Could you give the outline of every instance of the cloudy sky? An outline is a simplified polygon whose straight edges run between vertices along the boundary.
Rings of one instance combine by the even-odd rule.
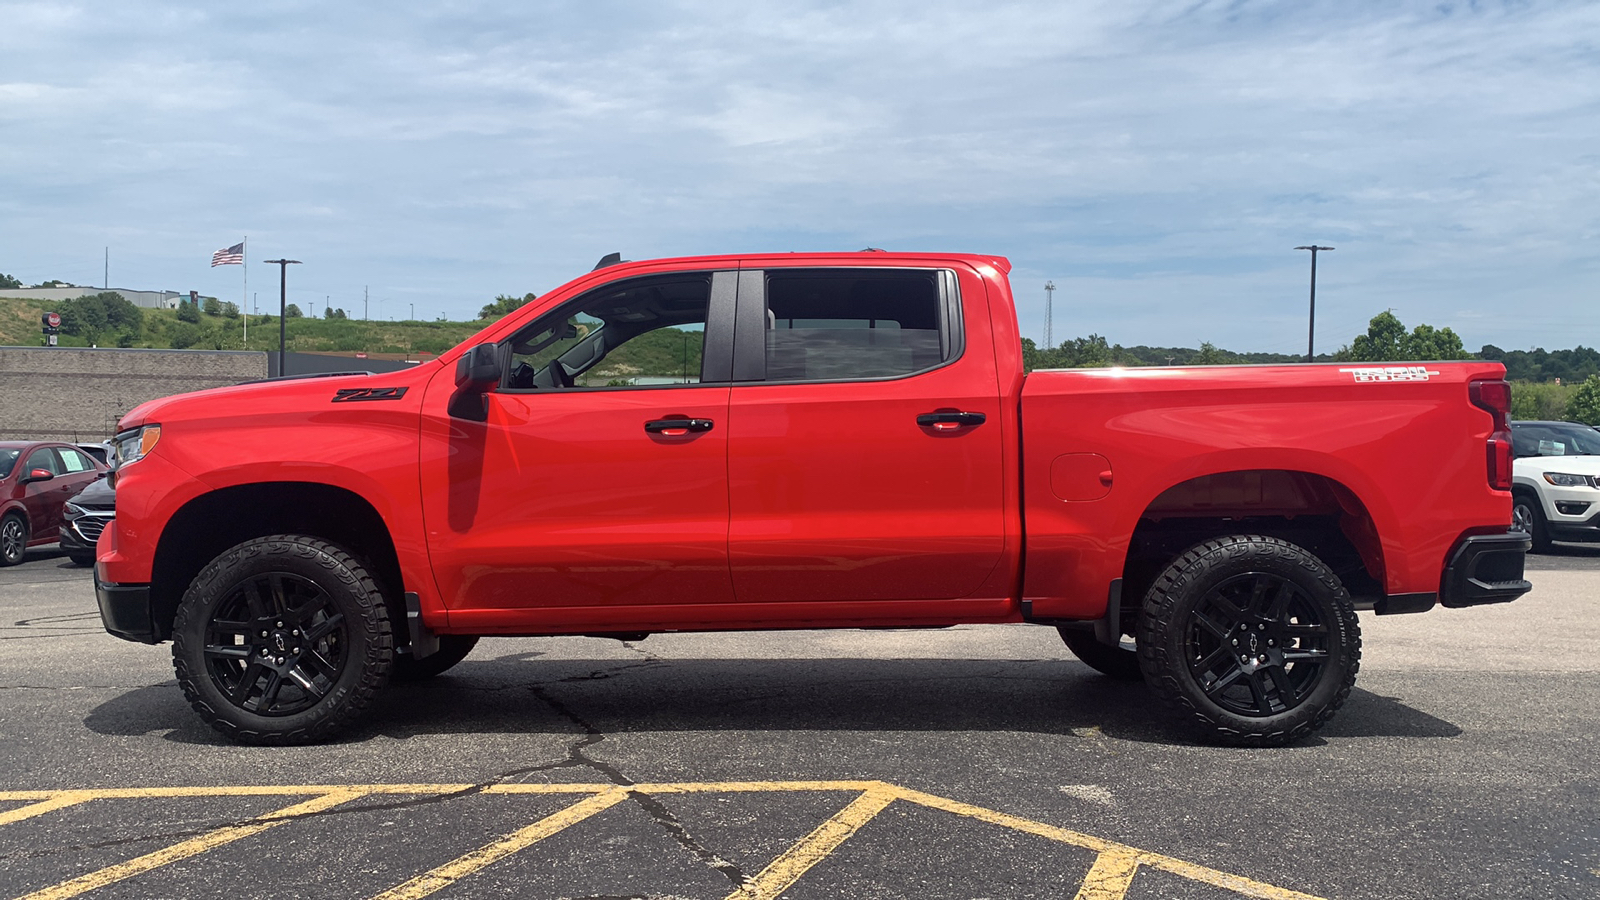
[[[1334,245],[1318,262],[1317,349],[1346,344],[1377,311],[1458,330],[1468,348],[1600,345],[1600,5],[1592,2],[1429,2],[1133,0],[1039,2],[501,2],[170,4],[124,0],[0,4],[0,270],[30,283],[52,278],[99,286],[107,246],[112,287],[191,290],[242,300],[241,269],[208,267],[212,251],[249,236],[249,290],[276,309],[277,273],[258,261],[285,255],[306,262],[290,271],[290,299],[320,310],[324,297],[360,316],[366,286],[372,318],[467,318],[498,293],[546,292],[615,250],[630,258],[759,251],[884,249],[989,252],[1010,257],[1025,335],[1042,339],[1045,281],[1055,282],[1055,340],[1097,332],[1118,343],[1304,352],[1309,258],[1296,244]]]

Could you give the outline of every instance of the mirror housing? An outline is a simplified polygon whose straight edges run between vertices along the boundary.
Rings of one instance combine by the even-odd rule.
[[[480,344],[471,348],[458,359],[454,384],[460,392],[479,394],[488,392],[499,384],[503,374],[499,359],[498,345],[493,344]]]
[[[53,480],[56,475],[47,469],[41,468],[34,468],[28,472],[26,476],[19,480],[24,484]]]

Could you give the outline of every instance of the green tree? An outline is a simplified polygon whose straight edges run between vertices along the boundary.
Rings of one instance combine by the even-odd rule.
[[[1562,415],[1562,419],[1591,425],[1600,425],[1600,375],[1591,375],[1580,384],[1571,394]]]
[[[1350,361],[1393,361],[1402,359],[1401,343],[1405,336],[1404,324],[1391,312],[1385,311],[1371,318],[1367,333],[1356,337],[1348,349],[1340,352]]]
[[[222,305],[222,314],[225,318],[232,319],[237,319],[240,315],[240,310],[237,304],[230,302],[224,302]]]
[[[10,275],[0,273],[0,289],[15,289],[24,287],[21,281]]]
[[[222,315],[222,307],[220,301],[214,297],[205,297],[203,303],[203,310],[206,315],[216,317]]]
[[[513,312],[536,299],[536,294],[529,292],[521,298],[505,295],[497,295],[494,301],[482,307],[477,317],[481,320],[488,320],[497,319]]]
[[[1202,342],[1198,353],[1192,361],[1192,365],[1220,365],[1225,363],[1223,352],[1210,342]]]
[[[1390,361],[1453,360],[1472,358],[1464,349],[1460,338],[1448,327],[1436,329],[1426,324],[1419,324],[1409,334],[1399,318],[1387,310],[1371,318],[1367,333],[1356,337],[1349,346],[1340,350],[1334,357],[1341,361],[1373,362]],[[1498,351],[1498,348],[1487,347],[1484,349]]]
[[[1514,420],[1555,420],[1563,418],[1569,397],[1573,392],[1572,387],[1547,383],[1540,383],[1528,381],[1512,381],[1511,386],[1510,418]]]
[[[297,304],[289,303],[285,309],[284,314],[286,318],[296,318],[303,317],[303,314]]]
[[[191,303],[186,300],[180,299],[177,309],[177,319],[181,322],[194,324],[200,322],[200,314],[195,304]]]

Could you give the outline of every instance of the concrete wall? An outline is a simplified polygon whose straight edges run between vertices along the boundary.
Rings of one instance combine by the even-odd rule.
[[[169,395],[268,377],[265,353],[234,351],[57,348],[0,346],[0,439],[33,440],[99,441],[112,435],[117,418],[141,402]]]

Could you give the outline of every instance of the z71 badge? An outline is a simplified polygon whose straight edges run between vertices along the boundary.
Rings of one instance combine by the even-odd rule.
[[[408,389],[407,387],[385,387],[381,388],[350,388],[337,390],[332,402],[381,401],[386,400],[397,400],[402,398]]]
[[[1368,367],[1340,368],[1340,373],[1351,373],[1356,383],[1373,382],[1427,382],[1430,376],[1439,374],[1438,370],[1430,370],[1423,366],[1378,366]]]

